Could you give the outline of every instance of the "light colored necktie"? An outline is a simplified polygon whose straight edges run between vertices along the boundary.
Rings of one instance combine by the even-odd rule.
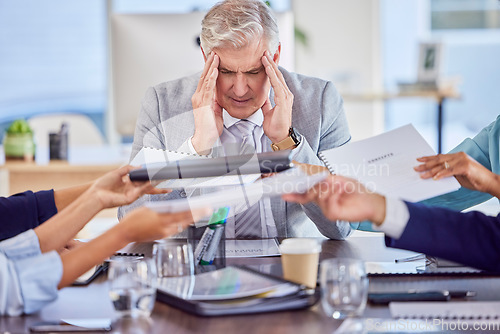
[[[253,132],[256,126],[255,124],[247,120],[241,120],[234,124],[237,129],[241,139],[242,139],[240,146],[239,154],[251,154],[256,153],[256,148],[255,141],[253,137]]]
[[[235,238],[242,239],[261,238],[262,236],[260,213],[260,205],[258,201],[247,209],[243,210],[250,205],[247,203],[236,208],[236,212],[240,212],[235,215]],[[242,139],[240,147],[240,154],[251,154],[256,153],[256,148],[255,141],[253,137],[253,131],[256,125],[249,121],[245,120],[240,120],[233,126],[236,126]]]

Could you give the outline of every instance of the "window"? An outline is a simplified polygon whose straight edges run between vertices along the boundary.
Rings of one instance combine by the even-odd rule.
[[[500,2],[497,0],[431,0],[431,30],[458,29],[496,29],[500,28]]]
[[[58,0],[39,1],[35,0],[20,0],[14,1],[0,0],[0,118],[0,133],[13,119],[24,118],[41,113],[64,112],[75,112],[87,114],[102,128],[103,118],[106,106],[106,25],[105,2],[101,0],[76,0],[72,1]]]

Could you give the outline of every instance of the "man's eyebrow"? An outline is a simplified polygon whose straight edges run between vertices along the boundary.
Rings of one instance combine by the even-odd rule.
[[[218,70],[220,71],[233,72],[235,72],[228,69],[223,66],[220,66],[220,64]]]
[[[253,72],[257,72],[261,71],[264,67],[264,65],[260,65],[259,67],[254,68],[247,71],[244,72],[246,73]]]
[[[262,64],[261,66],[250,69],[246,71],[244,71],[244,73],[257,72],[259,72],[264,69],[264,66]],[[230,70],[226,68],[223,66],[219,65],[218,70],[221,71],[229,72],[234,73],[235,71]]]

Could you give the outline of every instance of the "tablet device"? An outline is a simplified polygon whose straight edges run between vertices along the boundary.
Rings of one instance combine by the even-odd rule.
[[[231,175],[262,174],[275,173],[283,171],[292,167],[291,150],[284,150],[282,151],[268,152],[253,154],[221,157],[206,159],[186,159],[169,162],[148,164],[139,169],[130,171],[129,176],[132,181],[165,180],[174,179],[212,177]]]

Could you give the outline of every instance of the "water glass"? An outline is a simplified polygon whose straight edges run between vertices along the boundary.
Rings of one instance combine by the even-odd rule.
[[[153,247],[153,257],[156,263],[158,278],[185,276],[194,275],[194,259],[192,246],[189,244],[180,244],[173,240],[163,240],[156,243]]]
[[[366,306],[368,290],[368,279],[365,271],[364,262],[360,260],[341,258],[322,260],[320,267],[320,282],[322,295],[321,300],[322,307],[327,316],[337,319],[343,319],[349,317],[361,316]]]
[[[156,269],[154,263],[151,259],[120,257],[110,261],[108,273],[108,278],[110,281],[110,290],[109,292],[110,298],[117,313],[122,317],[149,317],[154,306],[156,294],[156,284],[157,278]]]

